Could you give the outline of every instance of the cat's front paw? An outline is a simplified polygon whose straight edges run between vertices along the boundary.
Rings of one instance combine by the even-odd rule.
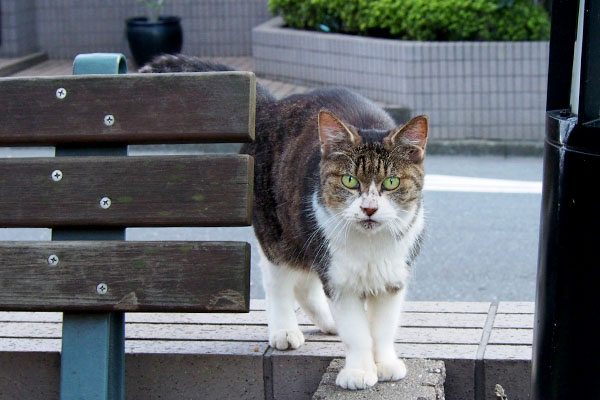
[[[398,359],[394,359],[388,361],[376,363],[377,369],[377,376],[380,381],[396,381],[404,378],[407,373],[407,369],[405,364],[402,360]]]
[[[354,368],[343,368],[339,373],[336,379],[336,384],[341,387],[345,389],[355,390],[360,389],[365,389],[372,386],[376,384],[378,380],[377,375],[374,371]]]
[[[295,328],[296,329],[283,329],[273,332],[270,336],[269,340],[269,344],[277,350],[298,349],[305,341],[303,333],[299,329]]]

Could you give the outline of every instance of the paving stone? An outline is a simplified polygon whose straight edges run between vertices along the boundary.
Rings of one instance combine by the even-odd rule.
[[[340,388],[335,384],[335,380],[344,363],[343,359],[334,359],[327,369],[316,392],[313,396],[312,400],[357,400],[362,399],[377,400],[400,399],[433,400],[445,400],[444,385],[446,375],[445,364],[441,361],[425,360],[419,359],[405,360],[409,374],[403,379],[396,382],[379,382],[373,387],[363,390],[353,391]]]

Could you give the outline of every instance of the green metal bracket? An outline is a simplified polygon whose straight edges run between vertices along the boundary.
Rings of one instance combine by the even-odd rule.
[[[128,72],[127,62],[125,57],[123,54],[115,53],[92,53],[88,54],[81,54],[75,57],[73,68],[73,75],[100,74],[124,74]]]
[[[61,358],[61,372],[60,395],[61,400],[125,400],[124,363],[124,354],[125,330],[124,313],[64,313]],[[123,54],[95,53],[78,55],[75,60],[73,70],[74,75],[89,74],[118,74],[127,72],[127,63]],[[53,229],[52,240],[125,240],[125,228],[102,229],[90,227],[89,229]],[[56,148],[56,156],[127,155],[127,145],[104,145],[99,147],[60,146]]]

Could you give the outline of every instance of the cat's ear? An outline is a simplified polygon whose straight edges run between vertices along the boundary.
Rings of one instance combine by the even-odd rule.
[[[391,148],[401,144],[413,146],[414,148],[410,154],[410,160],[417,163],[423,161],[425,152],[428,134],[428,120],[427,116],[422,115],[414,118],[399,128],[393,131],[384,139],[384,143],[388,145]]]
[[[336,144],[341,144],[345,143],[352,144],[356,144],[359,139],[359,137],[350,130],[346,125],[330,112],[325,110],[320,110],[318,118],[318,128],[321,147],[321,152],[325,153],[330,146]]]

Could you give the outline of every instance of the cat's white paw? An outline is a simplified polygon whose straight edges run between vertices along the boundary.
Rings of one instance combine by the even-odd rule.
[[[343,368],[339,373],[336,379],[336,384],[343,388],[352,390],[363,389],[370,387],[376,384],[378,380],[377,375],[374,371],[370,370],[366,370],[354,368]]]
[[[269,340],[269,344],[277,350],[298,349],[305,341],[303,333],[299,329],[295,328],[296,329],[284,329],[273,332],[270,336]]]
[[[377,376],[380,381],[396,381],[404,378],[407,373],[407,369],[405,364],[402,360],[398,359],[394,359],[384,362],[380,362],[376,363],[377,369]]]

